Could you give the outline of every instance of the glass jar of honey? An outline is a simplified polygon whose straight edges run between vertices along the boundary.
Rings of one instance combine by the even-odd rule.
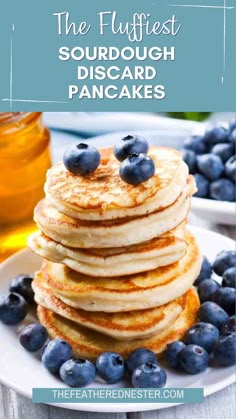
[[[50,140],[50,134],[48,129],[44,125],[42,121],[42,113],[38,112],[24,113],[0,113],[0,261],[26,245],[27,236],[36,228],[32,218],[35,204],[44,196],[43,188],[46,172],[51,165],[50,150],[49,146]]]

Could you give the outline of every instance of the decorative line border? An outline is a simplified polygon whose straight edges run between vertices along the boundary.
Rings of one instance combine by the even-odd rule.
[[[218,5],[214,5],[182,4],[175,4],[171,3],[167,6],[174,7],[197,8],[219,9],[223,9],[223,66],[221,80],[222,85],[224,84],[224,80],[226,65],[226,26],[227,22],[226,15],[226,11],[231,10],[235,8],[234,6],[227,6],[226,1],[227,0],[223,0],[223,6]],[[9,94],[9,98],[1,98],[0,101],[10,102],[10,109],[13,105],[13,102],[36,103],[62,103],[66,104],[70,102],[66,101],[47,100],[27,99],[17,99],[13,98],[13,36],[15,31],[15,27],[14,22],[12,25],[10,43],[10,79]]]
[[[223,9],[223,68],[221,80],[222,86],[224,83],[224,78],[226,66],[226,12],[227,10],[231,10],[235,8],[234,6],[227,6],[226,4],[226,0],[224,0],[224,4],[221,6],[211,5],[183,4],[167,4],[170,6],[181,7],[194,8]]]

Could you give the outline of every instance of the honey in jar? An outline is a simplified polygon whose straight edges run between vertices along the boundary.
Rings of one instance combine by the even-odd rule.
[[[36,229],[33,219],[33,211],[36,204],[44,195],[43,188],[46,172],[51,164],[49,143],[50,141],[50,134],[48,129],[44,125],[42,121],[42,113],[38,112],[26,113],[0,113],[0,261],[26,245],[27,237],[30,233]]]

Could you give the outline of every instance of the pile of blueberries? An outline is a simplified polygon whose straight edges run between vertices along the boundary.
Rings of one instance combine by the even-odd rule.
[[[236,201],[236,191],[235,187],[236,177],[236,157],[235,153],[236,141],[236,121],[228,125],[222,125],[218,124],[207,129],[204,135],[193,135],[184,141],[184,147],[182,151],[183,159],[188,166],[191,174],[195,175],[198,191],[194,196],[202,198],[208,198],[216,200],[233,202]]]
[[[121,163],[119,170],[120,178],[126,183],[133,185],[137,185],[147,180],[153,176],[155,172],[155,166],[151,157],[147,155],[149,147],[148,141],[144,138],[140,136],[127,135],[127,136],[121,139],[114,147],[114,155]],[[80,144],[69,146],[65,151],[63,158],[63,162],[68,171],[74,174],[84,176],[94,172],[100,164],[101,158],[99,151],[91,145],[84,143],[80,143]]]
[[[43,351],[42,356],[42,363],[51,373],[58,374],[63,382],[72,387],[83,387],[92,383],[95,379],[96,374],[104,383],[113,384],[117,383],[123,379],[126,373],[131,375],[132,385],[137,388],[150,387],[163,387],[166,383],[167,376],[165,370],[159,367],[156,355],[150,350],[143,348],[138,349],[131,354],[126,363],[122,356],[115,352],[105,352],[98,356],[95,365],[91,362],[87,360],[78,358],[73,360],[72,355],[72,349],[68,343],[60,339],[55,339],[50,341]]]
[[[166,353],[166,358],[169,365],[173,368],[181,368],[189,373],[195,374],[204,371],[210,363],[222,366],[230,366],[235,364],[236,344],[236,318],[235,314],[236,292],[236,251],[222,251],[217,256],[212,266],[206,257],[204,259],[200,273],[194,284],[197,288],[201,304],[198,314],[200,322],[191,327],[186,333],[183,341],[176,341],[168,345]],[[213,272],[222,278],[221,286],[212,276]]]
[[[198,315],[200,322],[191,327],[186,333],[183,341],[176,341],[169,344],[166,353],[166,359],[171,368],[180,368],[189,373],[194,374],[204,371],[211,362],[223,366],[235,365],[236,338],[235,294],[236,272],[236,251],[222,251],[217,256],[212,266],[208,260],[204,258],[200,274],[195,282],[199,295],[201,304]],[[132,385],[137,388],[164,387],[167,380],[167,375],[164,369],[160,367],[156,355],[148,349],[140,348],[131,353],[126,362],[120,354],[113,352],[104,352],[97,359],[95,365],[88,360],[78,358],[74,359],[72,355],[72,349],[69,343],[61,339],[48,340],[47,330],[39,323],[33,323],[26,326],[19,335],[20,344],[30,352],[42,350],[41,355],[42,363],[47,370],[61,378],[63,382],[72,387],[85,387],[93,382],[96,375],[106,383],[111,384],[117,383],[127,375],[131,378]],[[31,286],[33,278],[29,275],[19,274],[11,280],[8,295],[0,299],[0,320],[5,324],[11,326],[18,324],[25,318],[31,305],[34,304],[34,294]],[[221,286],[215,279],[211,278],[213,271],[222,278]]]

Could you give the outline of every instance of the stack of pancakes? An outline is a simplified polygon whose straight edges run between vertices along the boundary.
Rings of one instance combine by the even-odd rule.
[[[40,321],[47,329],[50,336],[63,338],[71,344],[75,355],[93,360],[103,351],[115,351],[126,357],[134,350],[140,347],[148,347],[156,353],[164,352],[167,344],[182,337],[185,332],[196,320],[199,302],[196,292],[192,285],[199,273],[202,261],[198,246],[192,234],[185,228],[191,197],[196,189],[193,177],[189,176],[188,169],[179,152],[170,148],[152,147],[149,152],[155,164],[155,175],[144,183],[134,186],[124,183],[119,175],[119,163],[115,158],[111,149],[101,149],[101,163],[95,172],[86,176],[75,175],[69,172],[61,162],[49,169],[45,186],[46,198],[35,207],[35,220],[40,230],[29,238],[29,247],[44,258],[41,270],[36,273],[33,283]]]

